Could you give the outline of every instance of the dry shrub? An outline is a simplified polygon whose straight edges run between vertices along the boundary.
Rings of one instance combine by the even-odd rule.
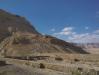
[[[0,66],[2,66],[7,65],[5,61],[0,61]]]
[[[55,60],[59,61],[63,61],[63,58],[59,57],[55,57]]]
[[[41,69],[45,69],[45,65],[42,63],[40,63],[40,67]]]
[[[75,62],[79,62],[80,60],[75,58],[74,60]]]

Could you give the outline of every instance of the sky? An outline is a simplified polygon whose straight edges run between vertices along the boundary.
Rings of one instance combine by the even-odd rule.
[[[3,9],[14,14],[17,14],[26,17],[29,22],[40,32],[43,34],[46,34],[51,35],[64,40],[67,41],[71,42],[75,42],[79,43],[79,42],[83,43],[89,42],[87,43],[94,42],[98,42],[99,44],[99,0],[0,0],[0,9]]]

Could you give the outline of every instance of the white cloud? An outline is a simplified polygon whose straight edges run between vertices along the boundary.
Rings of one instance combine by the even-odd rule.
[[[86,30],[90,29],[88,28],[90,27],[85,27]]]
[[[60,32],[52,34],[55,36],[59,38],[63,38],[61,39],[72,42],[78,42],[85,43],[83,42],[88,43],[97,43],[98,42],[99,44],[99,30],[96,30],[92,32],[88,33],[78,33],[73,30],[75,28],[71,27],[67,27],[63,28]],[[88,29],[88,28],[87,27],[87,29]]]
[[[73,27],[65,27],[65,28],[61,30],[64,32],[72,31],[73,29]]]
[[[88,43],[94,43],[98,42],[99,44],[99,34],[91,33],[84,33],[82,34],[76,34],[72,36],[69,37],[69,40],[73,42],[78,42],[85,43],[88,42],[86,43],[90,42]]]
[[[97,31],[94,31],[94,33],[99,34],[99,30],[95,30]]]
[[[56,30],[54,28],[50,30],[53,32]]]
[[[74,33],[73,31],[72,33],[73,27],[66,27],[64,28],[59,32],[58,33],[54,33],[54,35],[60,35],[64,36],[65,35],[70,35]]]

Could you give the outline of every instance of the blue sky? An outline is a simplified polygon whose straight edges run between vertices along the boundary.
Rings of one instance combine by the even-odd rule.
[[[12,13],[20,15],[25,17],[30,21],[33,26],[35,26],[38,31],[44,34],[49,34],[57,37],[67,41],[78,42],[98,42],[99,40],[99,0],[0,0],[0,8],[3,9],[4,9]]]

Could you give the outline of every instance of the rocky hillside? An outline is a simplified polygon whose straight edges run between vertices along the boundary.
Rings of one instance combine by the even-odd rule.
[[[14,15],[4,11],[5,10],[0,9],[0,41],[1,41],[6,37],[13,33],[14,32],[18,31],[25,32],[35,33],[38,34],[38,33],[35,29],[25,18],[18,15]]]
[[[69,43],[64,41],[48,35],[42,35],[37,31],[35,29],[26,19],[17,15],[14,15],[4,11],[5,10],[0,10],[0,37],[1,41],[0,48],[1,55],[12,56],[14,56],[19,55],[17,56],[32,55],[34,53],[54,53],[58,52],[62,53],[66,52],[64,53],[86,53],[85,51],[81,49],[81,48]]]

